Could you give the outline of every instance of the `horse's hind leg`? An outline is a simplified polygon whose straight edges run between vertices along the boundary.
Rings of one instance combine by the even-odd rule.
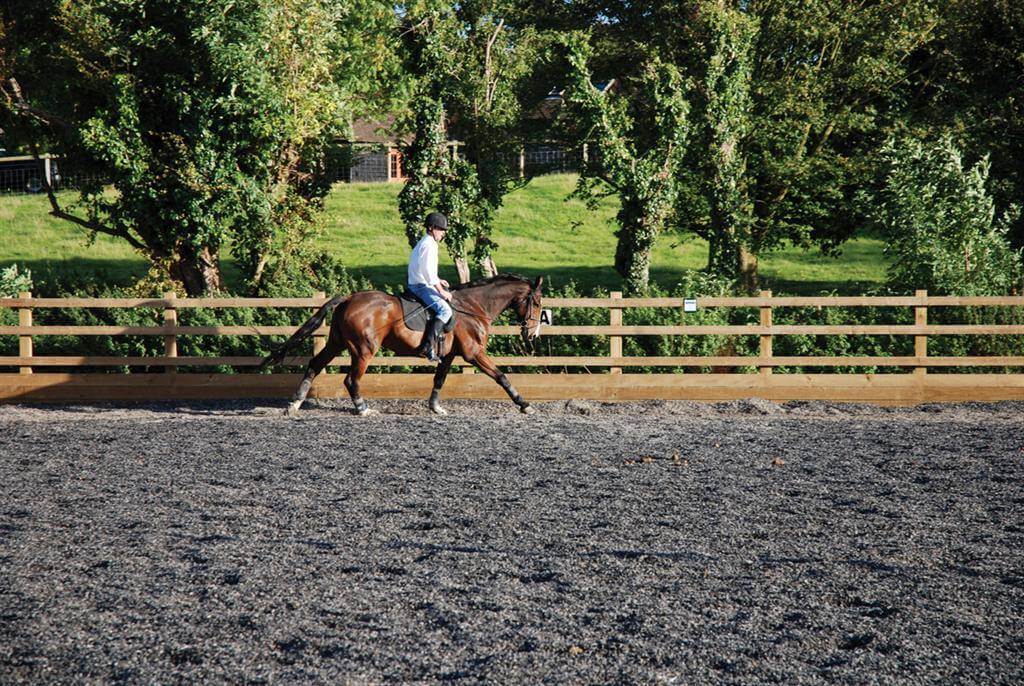
[[[446,416],[447,412],[441,405],[439,399],[439,395],[453,362],[455,354],[454,350],[447,355],[443,357],[435,373],[433,384],[433,389],[429,401],[429,408],[433,413]]]
[[[286,411],[287,415],[294,418],[298,416],[299,409],[307,396],[314,379],[340,351],[338,346],[332,346],[329,341],[325,348],[310,360],[303,379],[295,393]]]
[[[365,416],[376,414],[376,410],[369,408],[365,400],[361,398],[359,388],[359,381],[365,373],[368,366],[372,358],[372,354],[354,356],[348,373],[345,378],[344,383],[350,394],[357,414],[361,416]]]

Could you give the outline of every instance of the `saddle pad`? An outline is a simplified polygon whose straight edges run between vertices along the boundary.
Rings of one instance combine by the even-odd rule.
[[[424,331],[430,312],[412,293],[407,290],[400,295],[399,297],[403,310],[403,315],[405,324],[410,330],[417,331]],[[443,329],[445,333],[449,332],[454,328],[456,317],[455,312]]]

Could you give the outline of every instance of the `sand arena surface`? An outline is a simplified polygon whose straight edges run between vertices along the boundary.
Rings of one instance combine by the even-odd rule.
[[[355,418],[347,402],[314,402],[297,421],[281,417],[284,401],[76,406],[0,406],[0,683],[205,681],[293,683],[465,682],[514,683],[1022,683],[1024,668],[1024,404],[929,406],[901,409],[818,403],[538,403],[539,415],[524,417],[508,402],[448,402],[449,417],[430,416],[424,402],[370,401],[381,416]]]

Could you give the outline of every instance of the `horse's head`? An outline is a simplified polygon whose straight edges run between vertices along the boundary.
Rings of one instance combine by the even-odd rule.
[[[539,336],[542,295],[541,289],[543,280],[542,276],[531,283],[527,281],[523,285],[528,286],[528,290],[524,288],[524,292],[514,300],[514,308],[518,318],[524,343],[530,344]]]

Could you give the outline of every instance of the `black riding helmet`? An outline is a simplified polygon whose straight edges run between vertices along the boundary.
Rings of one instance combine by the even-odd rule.
[[[446,216],[439,212],[432,212],[427,215],[425,222],[427,228],[437,228],[446,231],[448,223]]]

